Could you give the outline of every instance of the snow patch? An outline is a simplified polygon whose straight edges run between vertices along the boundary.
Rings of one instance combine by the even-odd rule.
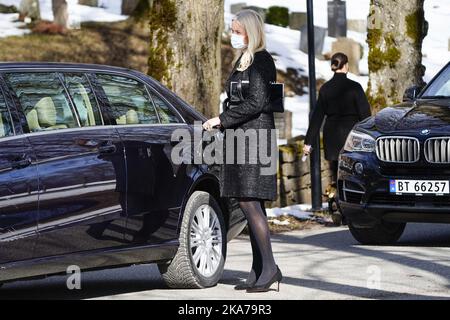
[[[301,220],[310,220],[314,215],[312,211],[311,205],[307,204],[300,204],[296,205],[280,208],[276,207],[277,208],[270,208],[266,209],[267,217],[270,218],[276,218],[282,216],[293,216]],[[326,209],[329,205],[327,203],[323,203],[323,208]]]
[[[276,225],[285,226],[290,225],[290,222],[287,220],[281,221],[277,219],[273,219],[269,220],[269,222]]]
[[[30,32],[30,30],[25,28],[26,24],[22,22],[15,22],[18,18],[18,14],[12,13],[14,14],[0,14],[0,37],[17,36],[21,36]]]
[[[104,0],[99,2],[100,7],[93,7],[81,5],[78,4],[78,0],[67,0],[69,17],[69,24],[73,26],[79,25],[79,23],[87,21],[111,22],[124,20],[129,16],[121,15],[121,0]],[[45,20],[53,21],[52,2],[51,0],[39,0],[40,6],[41,18]],[[2,30],[6,35],[0,32],[0,36],[6,36],[15,32],[13,29],[17,29],[18,26],[10,25],[6,25]],[[0,0],[0,3],[6,5],[13,5],[19,8],[21,0]],[[0,14],[0,25],[3,26],[2,22],[9,19],[7,14]],[[20,33],[24,35],[24,32]]]

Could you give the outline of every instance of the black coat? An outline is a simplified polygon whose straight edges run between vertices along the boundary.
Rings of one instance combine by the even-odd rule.
[[[271,129],[275,129],[273,113],[267,113],[262,111],[269,101],[270,83],[276,81],[276,69],[272,56],[265,50],[256,53],[252,64],[248,69],[248,78],[243,80],[249,80],[248,93],[242,102],[232,105],[225,105],[223,112],[219,116],[222,128],[225,132],[225,141],[230,129],[240,129],[244,130],[253,129],[257,132],[257,143],[251,143],[250,139],[246,139],[245,147],[235,145],[234,156],[234,162],[230,164],[225,162],[221,167],[221,197],[254,198],[265,200],[275,200],[277,196],[276,171],[276,163],[274,163],[275,169],[274,174],[266,175],[261,175],[261,169],[271,165],[261,163],[259,156],[256,163],[250,160],[250,149],[259,155],[261,146],[260,141],[263,133],[268,139],[267,150],[263,153],[270,157],[272,148],[276,148],[276,139],[271,139]],[[240,64],[238,60],[226,83],[227,96],[230,97],[230,82],[242,79],[244,73],[235,69]],[[241,164],[237,161],[238,151],[245,153],[245,162]],[[231,150],[227,150],[224,142],[224,159]],[[267,129],[261,131],[257,129]]]
[[[314,138],[319,134],[323,121],[326,115],[326,121],[323,130],[323,138],[325,157],[328,161],[338,160],[339,152],[343,147],[350,131],[356,123],[365,119],[371,115],[370,106],[368,102],[363,89],[360,84],[347,78],[346,73],[335,73],[334,77],[323,85],[320,89],[316,107],[313,112],[308,131],[305,140],[305,144],[312,145]]]

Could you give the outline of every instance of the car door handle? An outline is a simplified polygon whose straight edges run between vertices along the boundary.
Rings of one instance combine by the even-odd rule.
[[[31,158],[27,157],[26,158],[16,159],[18,160],[13,160],[11,163],[12,168],[15,169],[20,169],[25,168],[31,165],[32,161]]]
[[[115,153],[117,149],[115,145],[105,145],[98,148],[98,152],[101,154],[110,154]]]

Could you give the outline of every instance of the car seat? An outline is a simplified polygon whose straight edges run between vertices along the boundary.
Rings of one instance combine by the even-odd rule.
[[[30,132],[33,132],[45,130],[52,130],[68,128],[66,124],[57,124],[57,113],[56,108],[51,97],[44,97],[38,101],[33,109],[28,112],[26,116]]]
[[[122,125],[139,124],[140,122],[138,115],[138,114],[135,110],[131,109],[129,110],[128,110],[126,114],[118,118],[116,118],[116,121],[117,125]]]

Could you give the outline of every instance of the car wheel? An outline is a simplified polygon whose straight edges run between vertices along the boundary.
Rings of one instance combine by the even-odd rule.
[[[226,255],[226,231],[224,219],[220,208],[217,202],[209,193],[197,191],[192,194],[187,203],[184,213],[179,239],[179,248],[173,260],[167,264],[159,264],[158,266],[164,280],[169,287],[174,288],[203,288],[215,286],[221,278],[223,272]]]
[[[367,245],[385,245],[392,244],[399,240],[405,229],[406,223],[394,223],[383,221],[373,227],[367,228],[363,228],[355,227],[350,220],[349,224],[349,228],[351,233],[356,240],[362,244]]]

